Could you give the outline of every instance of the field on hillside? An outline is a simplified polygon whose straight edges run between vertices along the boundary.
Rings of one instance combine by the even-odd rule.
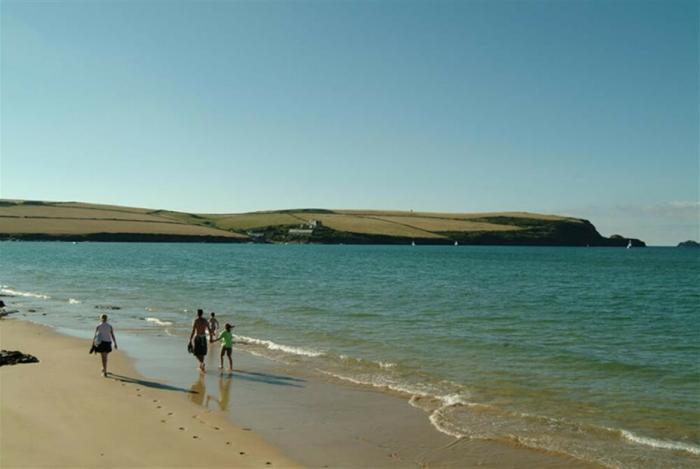
[[[85,235],[101,233],[113,233],[188,236],[212,236],[244,239],[242,235],[209,227],[183,222],[166,215],[158,215],[157,211],[108,206],[71,203],[55,203],[47,202],[25,203],[9,201],[0,201],[0,233],[10,235],[34,235],[38,234],[55,235]]]
[[[522,212],[458,213],[440,213],[403,211],[298,209],[231,214],[199,214],[157,209],[134,208],[73,202],[51,202],[0,200],[0,239],[73,239],[77,237],[100,241],[206,241],[218,242],[253,241],[259,242],[383,244],[410,243],[412,239],[418,244],[518,244],[541,245],[606,245],[623,243],[619,239],[612,241],[601,237],[589,222],[575,218]],[[301,232],[290,232],[291,228],[308,227],[312,221],[320,222],[312,230]]]
[[[341,210],[334,210],[334,213],[353,215],[375,216],[376,217],[405,216],[421,218],[454,219],[467,220],[483,218],[501,218],[526,219],[548,221],[564,221],[581,222],[578,218],[555,215],[524,212],[489,212],[467,213],[431,212],[398,211],[386,210],[357,210],[343,209]]]
[[[241,231],[260,229],[276,226],[293,226],[314,220],[320,221],[324,227],[340,232],[411,238],[437,239],[445,237],[440,233],[453,232],[498,232],[522,230],[521,226],[509,223],[497,223],[486,221],[492,218],[505,218],[517,220],[566,221],[574,221],[575,219],[554,216],[511,212],[480,214],[447,214],[420,212],[343,210],[337,211],[290,210],[282,212],[264,212],[223,215],[203,215],[217,227],[222,229]]]

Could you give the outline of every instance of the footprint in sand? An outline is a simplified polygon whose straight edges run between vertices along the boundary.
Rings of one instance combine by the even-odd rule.
[[[161,420],[161,423],[166,423],[166,420]]]
[[[141,394],[137,394],[137,397],[142,397],[142,395]]]
[[[197,435],[193,435],[192,439],[193,438],[194,439],[198,439],[198,436]]]
[[[163,406],[158,405],[160,406],[157,406],[158,410],[159,409]]]
[[[245,455],[245,452],[239,452],[240,455]]]
[[[158,401],[154,399],[153,402],[155,403],[159,402]]]
[[[174,414],[172,413],[174,412],[169,412],[168,414],[169,416]]]
[[[267,463],[266,461],[266,465],[271,465],[272,463],[268,461]]]
[[[184,431],[185,429],[185,427],[179,427],[179,430]]]
[[[216,426],[212,427],[216,430],[220,430],[220,428]]]
[[[232,442],[228,441],[227,440],[226,445],[230,445],[231,443]]]
[[[250,431],[253,429],[249,428],[244,428],[242,430],[246,431]]]

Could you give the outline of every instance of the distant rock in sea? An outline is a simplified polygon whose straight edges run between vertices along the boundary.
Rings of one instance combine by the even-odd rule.
[[[609,239],[609,245],[623,247],[630,245],[633,247],[646,247],[646,244],[642,241],[638,239],[634,238],[628,238],[618,234],[612,234]]]
[[[686,248],[698,248],[700,247],[700,243],[697,242],[692,240],[688,240],[684,242],[680,242],[677,246],[677,247]]]
[[[40,361],[34,356],[17,351],[0,350],[0,366],[7,365],[13,365],[23,363],[36,363]]]

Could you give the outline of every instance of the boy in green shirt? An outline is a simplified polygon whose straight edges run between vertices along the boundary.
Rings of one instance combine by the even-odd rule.
[[[225,330],[221,332],[218,338],[213,340],[212,343],[220,340],[222,341],[222,345],[220,357],[220,369],[223,369],[223,360],[225,353],[228,357],[229,367],[229,371],[233,372],[232,357],[232,352],[233,338],[231,330],[234,326],[226,322],[225,326]]]

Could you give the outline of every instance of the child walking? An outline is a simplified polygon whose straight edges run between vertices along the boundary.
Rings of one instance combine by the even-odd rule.
[[[232,357],[232,352],[233,338],[231,330],[234,326],[226,322],[225,326],[225,330],[221,332],[218,338],[213,340],[213,342],[222,341],[222,346],[220,356],[220,369],[223,369],[223,365],[224,355],[226,354],[228,358],[229,367],[229,371],[233,372]]]

